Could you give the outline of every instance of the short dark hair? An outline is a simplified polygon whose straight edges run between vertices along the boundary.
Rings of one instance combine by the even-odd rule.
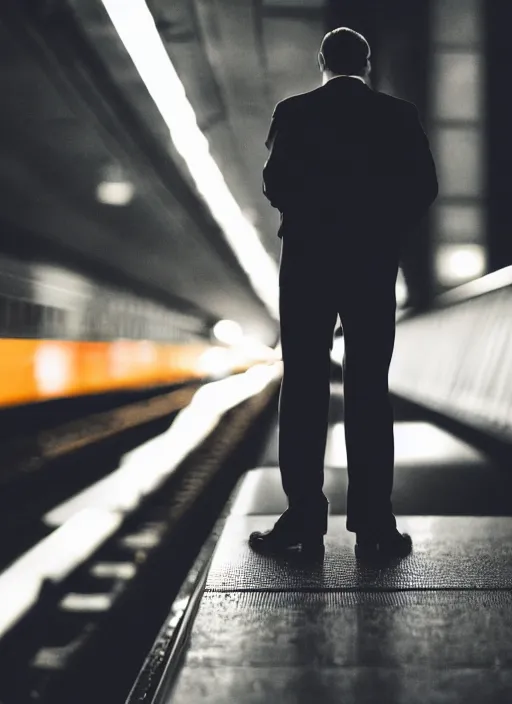
[[[363,74],[368,67],[368,61],[371,53],[369,44],[365,38],[357,32],[347,27],[339,27],[328,33],[324,37],[321,44],[320,52],[323,56],[326,68],[334,73],[341,74],[354,74],[358,75]]]

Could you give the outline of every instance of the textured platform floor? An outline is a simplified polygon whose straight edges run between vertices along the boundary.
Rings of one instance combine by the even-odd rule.
[[[508,592],[469,592],[461,599],[460,592],[440,592],[348,593],[210,593],[205,595],[193,630],[192,647],[171,701],[175,704],[202,702],[209,704],[248,703],[310,704],[315,701],[330,704],[414,704],[418,702],[429,704],[508,704],[512,690],[512,656],[509,646],[512,630],[512,594]]]
[[[237,517],[230,518],[216,551],[207,582],[206,590],[221,591],[247,590],[300,591],[306,590],[433,589],[512,589],[512,518],[428,517],[399,517],[400,527],[414,537],[414,551],[409,557],[386,569],[372,569],[359,566],[353,553],[354,537],[345,531],[345,516],[331,516],[324,561],[314,566],[303,565],[292,557],[278,560],[254,553],[247,545],[247,538],[251,531],[267,529],[273,525],[278,516],[259,516]]]
[[[415,538],[414,554],[386,570],[359,568],[353,555],[353,536],[344,531],[344,516],[332,517],[323,562],[307,568],[292,558],[275,560],[251,553],[246,546],[247,531],[274,522],[275,516],[233,516],[228,522],[216,552],[203,598],[193,629],[184,669],[167,701],[176,704],[232,704],[309,704],[315,701],[350,704],[510,704],[512,694],[512,518],[401,517],[400,522]]]
[[[354,536],[345,530],[346,457],[344,453],[343,426],[336,409],[339,399],[335,397],[326,455],[326,492],[331,504],[325,559],[310,566],[293,557],[274,559],[253,553],[246,544],[250,531],[269,529],[286,506],[277,469],[277,445],[275,432],[261,456],[260,466],[248,473],[216,550],[182,670],[166,701],[173,704],[312,704],[461,704],[510,704],[512,700],[512,503],[512,478],[469,446],[419,418],[399,418],[395,430],[397,456],[394,499],[399,528],[412,534],[415,549],[409,557],[385,569],[363,567],[353,557]]]

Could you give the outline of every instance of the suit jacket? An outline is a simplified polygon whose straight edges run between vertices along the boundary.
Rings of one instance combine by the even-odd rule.
[[[310,238],[312,227],[318,235],[350,241],[356,230],[370,237],[390,237],[393,232],[399,239],[422,218],[438,194],[436,171],[426,135],[421,125],[417,109],[413,104],[374,90],[355,78],[338,76],[315,90],[283,100],[275,107],[266,143],[271,153],[263,169],[263,190],[270,203],[282,213],[279,237],[288,232]]]

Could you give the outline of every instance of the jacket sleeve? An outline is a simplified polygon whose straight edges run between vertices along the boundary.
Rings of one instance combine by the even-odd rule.
[[[282,104],[278,104],[274,110],[267,138],[265,143],[270,152],[263,169],[263,193],[272,206],[282,211],[284,206],[290,171],[290,155],[287,143],[286,125],[284,124]]]
[[[427,136],[422,126],[416,106],[409,103],[407,117],[403,126],[402,137],[404,141],[403,148],[406,162],[404,207],[409,216],[415,221],[420,221],[437,197],[438,193],[438,184],[436,168]]]

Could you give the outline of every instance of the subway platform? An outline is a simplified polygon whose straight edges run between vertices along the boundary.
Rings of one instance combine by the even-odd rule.
[[[509,646],[512,636],[512,478],[506,470],[471,446],[397,403],[395,432],[396,452],[394,507],[400,530],[410,532],[414,542],[413,554],[385,568],[365,567],[354,558],[354,536],[345,530],[346,457],[344,452],[341,390],[333,384],[331,402],[331,422],[326,451],[326,494],[330,501],[330,519],[324,560],[310,565],[293,556],[276,559],[254,553],[246,542],[251,531],[269,529],[286,506],[277,465],[277,431],[273,433],[256,466],[242,480],[209,566],[197,614],[190,625],[186,649],[172,679],[159,687],[153,704],[249,704],[372,703],[407,704],[504,703],[512,701],[512,657]]]

